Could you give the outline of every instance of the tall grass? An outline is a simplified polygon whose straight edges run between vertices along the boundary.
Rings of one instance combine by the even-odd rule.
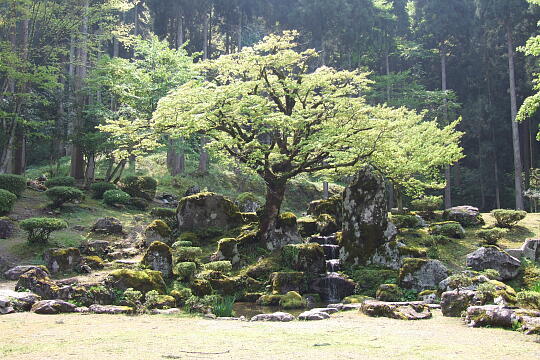
[[[217,316],[218,317],[232,317],[233,315],[233,306],[235,302],[236,298],[235,296],[225,296],[225,297],[218,299],[214,305],[212,310],[213,314]]]

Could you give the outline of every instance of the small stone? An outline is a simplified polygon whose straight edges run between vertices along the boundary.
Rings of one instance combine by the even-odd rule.
[[[313,321],[322,320],[330,318],[330,314],[326,312],[320,311],[317,310],[317,309],[314,309],[301,313],[298,317],[299,320],[308,321]]]

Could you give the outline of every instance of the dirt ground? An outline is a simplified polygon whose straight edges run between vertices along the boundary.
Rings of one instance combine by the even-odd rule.
[[[430,320],[411,322],[379,318],[370,318],[353,312],[334,315],[331,319],[317,322],[261,323],[206,319],[177,316],[144,316],[138,317],[72,314],[68,315],[48,316],[23,313],[0,317],[0,359],[10,360],[105,359],[230,359],[243,360],[266,359],[333,359],[515,359],[540,359],[540,338],[502,329],[468,329],[459,319],[442,317],[439,312]]]

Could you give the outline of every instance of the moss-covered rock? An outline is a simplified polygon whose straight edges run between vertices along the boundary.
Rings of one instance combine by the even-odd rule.
[[[341,226],[343,215],[343,200],[341,196],[334,196],[330,198],[325,200],[317,200],[310,203],[307,213],[312,216],[316,218],[323,214],[327,214],[331,216],[335,219],[338,226]]]
[[[72,272],[78,270],[81,264],[82,258],[79,249],[75,248],[56,248],[52,249],[45,250],[43,257],[45,264],[49,270],[53,273],[64,272]]]
[[[171,236],[172,232],[169,226],[162,220],[155,220],[146,227],[144,235],[145,235],[145,242],[147,246],[154,242],[157,241],[170,244]]]
[[[403,291],[395,284],[383,284],[379,286],[376,292],[376,299],[382,301],[389,302],[393,302],[400,301],[403,296]]]
[[[318,233],[317,221],[315,218],[308,216],[300,218],[297,221],[298,230],[301,236],[305,238],[312,236]]]
[[[437,288],[440,282],[448,277],[448,270],[440,261],[436,260],[416,258],[406,258],[404,262],[399,274],[399,284],[401,288],[414,290],[419,292],[425,290]]]
[[[240,256],[238,248],[239,241],[235,238],[223,238],[218,243],[218,248],[216,253],[213,258],[219,261],[227,260],[230,261],[233,266],[238,264],[240,260]]]
[[[317,232],[323,236],[327,236],[333,234],[339,230],[339,226],[335,217],[332,216],[327,214],[322,214],[317,217]]]
[[[300,309],[305,307],[306,303],[304,299],[299,293],[294,291],[290,291],[281,297],[279,305],[284,309]]]
[[[362,295],[350,295],[352,296],[345,297],[342,301],[343,304],[360,304],[364,302],[366,300],[372,299],[373,298],[368,296]]]
[[[457,222],[451,221],[447,221],[445,222],[433,223],[429,228],[430,234],[435,235],[439,235],[457,239],[462,239],[466,237],[465,231],[461,224]]]
[[[295,291],[299,293],[305,292],[307,288],[306,280],[303,272],[276,272],[271,274],[270,278],[270,282],[272,286],[272,294],[285,294],[290,291]]]
[[[145,293],[155,290],[162,294],[166,293],[166,286],[161,272],[152,270],[144,270],[120,269],[111,272],[107,277],[105,283],[110,288],[124,291],[129,288]]]
[[[272,294],[271,295],[265,294],[267,295],[262,295],[256,302],[257,305],[266,306],[279,306],[281,300],[284,295],[280,295]]]
[[[225,230],[235,228],[243,224],[243,219],[239,209],[234,203],[220,195],[213,193],[199,193],[194,195],[182,198],[179,203],[177,213],[178,226],[180,231],[191,231],[203,228],[213,227],[220,228]]]
[[[483,225],[485,223],[478,208],[470,206],[458,206],[445,210],[443,214],[443,220],[454,221],[460,223],[462,226],[467,227]]]
[[[309,276],[315,276],[326,272],[326,259],[322,246],[316,243],[309,243],[307,244],[300,244],[286,245],[282,250],[282,263],[285,268],[289,268],[298,271],[305,272]]]
[[[44,299],[55,299],[63,295],[62,291],[63,289],[50,279],[48,273],[42,269],[38,268],[34,268],[20,275],[15,288],[16,291],[30,291]]]
[[[221,295],[226,296],[236,296],[245,292],[246,285],[243,278],[239,276],[233,277],[228,277],[224,276],[224,277],[217,279],[209,279],[212,289]]]
[[[212,293],[212,288],[210,282],[207,280],[199,279],[195,279],[192,283],[190,287],[192,292],[194,296],[202,297],[204,296],[211,295]]]
[[[95,270],[99,270],[104,268],[105,264],[105,262],[98,256],[84,256],[82,260],[83,264],[88,266],[92,269]]]
[[[142,260],[142,264],[148,267],[153,270],[160,271],[164,278],[169,278],[173,275],[172,267],[173,265],[171,248],[166,244],[162,242],[156,241],[151,243],[151,244],[145,253]]]
[[[350,273],[350,277],[356,282],[356,292],[357,294],[374,298],[377,290],[381,284],[397,283],[398,275],[398,271],[387,269],[364,267],[357,267]]]
[[[266,237],[266,248],[271,251],[277,250],[282,248],[286,245],[291,244],[297,244],[302,242],[302,238],[298,231],[297,223],[297,219],[294,213],[286,212],[279,215],[276,223],[276,227],[273,233]]]
[[[272,257],[263,258],[259,260],[255,263],[248,266],[242,270],[242,274],[243,273],[252,278],[262,281],[267,281],[272,273],[281,270],[281,264],[279,260],[276,256],[270,256]]]

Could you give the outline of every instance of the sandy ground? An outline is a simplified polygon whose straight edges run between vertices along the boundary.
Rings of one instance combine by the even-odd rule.
[[[469,329],[459,319],[442,317],[438,312],[432,320],[410,322],[379,318],[371,318],[355,313],[335,314],[332,319],[318,322],[256,323],[183,317],[153,316],[138,317],[72,314],[68,315],[46,316],[24,313],[0,317],[0,359],[10,360],[103,359],[234,359],[241,360],[270,359],[333,359],[540,359],[540,338],[502,329]]]

